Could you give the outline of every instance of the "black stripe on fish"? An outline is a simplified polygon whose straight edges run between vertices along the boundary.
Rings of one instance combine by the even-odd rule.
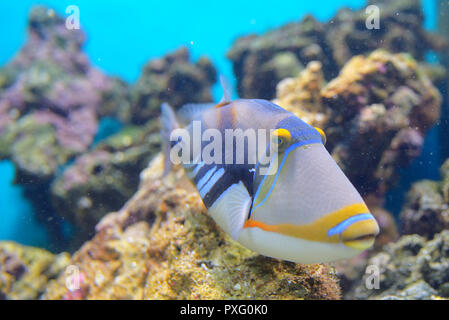
[[[197,173],[193,178],[194,183],[198,186],[198,184],[209,172],[209,176],[212,171],[211,170],[215,169],[218,167],[214,164],[206,164],[200,163],[201,167]]]
[[[252,197],[253,193],[253,171],[250,169],[255,166],[243,165],[222,165],[217,167],[217,169],[214,174],[210,178],[208,182],[199,190],[201,195],[203,196],[203,201],[206,207],[210,208],[219,197],[232,185],[241,181],[243,182],[248,192]]]

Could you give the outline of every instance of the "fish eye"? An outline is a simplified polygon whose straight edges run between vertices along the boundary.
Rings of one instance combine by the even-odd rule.
[[[280,148],[286,144],[286,139],[282,137],[278,137],[274,136],[272,139],[272,143],[276,145],[279,149]]]
[[[272,143],[276,145],[278,149],[279,153],[285,150],[290,143],[291,141],[291,136],[290,132],[286,129],[281,128],[274,131],[273,130],[272,137]]]
[[[285,151],[286,147],[287,149],[288,144],[287,140],[283,137],[282,138],[278,138],[278,150],[281,152]]]

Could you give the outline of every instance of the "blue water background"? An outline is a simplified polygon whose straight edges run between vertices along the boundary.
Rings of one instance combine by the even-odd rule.
[[[40,4],[52,7],[61,15],[65,15],[65,8],[69,5],[77,5],[80,9],[81,28],[89,35],[85,50],[92,63],[110,75],[117,75],[130,82],[136,81],[142,67],[149,59],[158,57],[183,45],[189,47],[193,60],[204,54],[211,58],[220,73],[234,81],[230,62],[224,56],[236,37],[250,33],[261,33],[291,21],[299,20],[308,12],[321,21],[325,21],[334,15],[337,9],[346,6],[356,9],[362,8],[366,2],[362,0],[348,0],[308,1],[291,0],[274,2],[266,0],[254,1],[229,0],[224,2],[207,0],[187,1],[126,1],[112,0],[44,1],[24,0],[18,1],[0,0],[0,65],[7,63],[16,53],[26,40],[26,26],[28,13],[32,5]],[[12,185],[14,168],[9,161],[0,161],[0,240],[14,240],[24,244],[48,247],[50,239],[43,225],[34,218],[33,209],[25,198],[21,187]],[[426,19],[426,28],[435,29],[435,0],[423,0]],[[222,92],[217,85],[214,89],[214,95],[217,100]],[[425,151],[433,148],[436,140],[426,143]],[[434,169],[429,175],[435,176]]]

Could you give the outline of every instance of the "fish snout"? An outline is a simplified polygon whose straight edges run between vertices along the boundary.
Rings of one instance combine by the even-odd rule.
[[[375,238],[379,233],[380,230],[377,222],[374,217],[370,214],[365,214],[366,219],[355,221],[347,226],[341,233],[341,240],[344,245],[353,249],[362,251],[368,249],[374,244]]]
[[[362,251],[367,249],[373,245],[375,238],[379,232],[379,227],[377,222],[371,213],[363,213],[359,214],[356,214],[342,221],[337,225],[330,229],[328,233],[329,236],[338,235],[344,245],[353,249]]]

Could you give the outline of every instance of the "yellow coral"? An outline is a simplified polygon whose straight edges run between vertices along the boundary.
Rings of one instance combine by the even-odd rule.
[[[326,122],[326,115],[321,104],[321,99],[320,92],[324,82],[321,63],[317,61],[314,61],[309,63],[305,69],[295,78],[287,78],[281,81],[277,86],[276,98],[273,102],[292,112],[306,122],[313,126],[324,127]]]
[[[36,299],[43,293],[49,280],[56,277],[68,264],[69,260],[69,254],[65,253],[54,255],[45,250],[37,248],[24,246],[13,242],[0,242],[0,297],[2,295],[8,299]],[[15,273],[8,269],[8,265],[14,264],[10,268],[15,269]]]

